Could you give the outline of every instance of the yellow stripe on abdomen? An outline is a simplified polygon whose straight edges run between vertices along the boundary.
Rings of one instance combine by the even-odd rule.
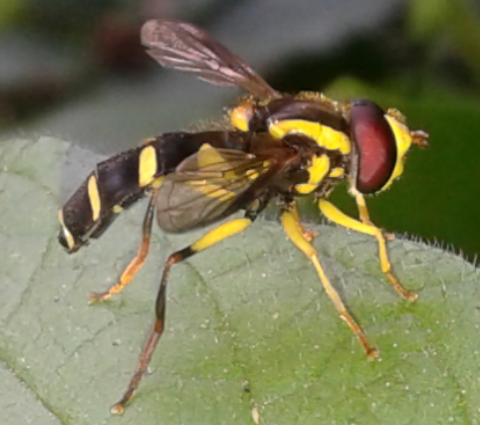
[[[88,195],[92,211],[92,217],[93,221],[97,221],[100,215],[101,207],[101,201],[100,197],[97,183],[97,179],[95,175],[92,175],[88,181]]]
[[[155,148],[152,146],[146,146],[141,152],[139,158],[139,187],[145,187],[151,183],[157,171],[157,158]]]

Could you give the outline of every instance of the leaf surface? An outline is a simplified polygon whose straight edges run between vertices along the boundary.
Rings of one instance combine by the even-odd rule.
[[[257,414],[263,424],[480,424],[480,358],[478,330],[480,324],[479,271],[459,257],[419,243],[398,239],[389,243],[392,265],[405,286],[419,292],[419,300],[411,306],[398,298],[380,271],[375,240],[331,226],[306,225],[319,233],[314,243],[326,272],[382,356],[379,361],[367,362],[363,351],[326,296],[311,264],[287,239],[279,223],[259,220],[251,228],[172,269],[168,293],[167,328],[152,361],[152,373],[145,377],[133,402],[122,417],[111,416],[108,407],[120,398],[137,363],[138,355],[153,320],[153,306],[163,263],[173,250],[185,247],[206,231],[173,236],[156,231],[149,260],[132,284],[109,302],[88,306],[87,294],[109,287],[136,252],[145,203],[140,202],[122,215],[103,237],[69,257],[56,242],[58,194],[64,178],[62,163],[69,145],[57,140],[42,138],[38,141],[14,140],[0,145],[0,377],[0,424],[34,424],[252,424]]]

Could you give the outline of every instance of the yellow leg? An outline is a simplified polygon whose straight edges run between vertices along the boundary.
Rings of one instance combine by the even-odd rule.
[[[145,216],[142,228],[142,240],[137,254],[135,257],[126,268],[120,277],[116,284],[109,288],[107,291],[99,293],[91,293],[89,296],[89,301],[92,302],[102,301],[109,298],[114,294],[121,292],[133,279],[134,277],[143,266],[149,253],[150,242],[156,195],[157,191],[153,189]]]
[[[198,240],[190,246],[191,250],[196,253],[204,250],[228,237],[240,232],[244,230],[251,224],[251,220],[247,218],[238,219],[227,222],[212,230],[204,236]]]
[[[373,236],[377,239],[379,247],[379,253],[381,268],[383,272],[386,276],[398,294],[410,302],[417,300],[417,294],[406,290],[400,283],[391,271],[391,265],[388,257],[385,238],[380,229],[370,223],[366,223],[353,219],[342,212],[329,202],[323,199],[319,201],[319,207],[322,213],[330,220],[344,227],[366,234]]]
[[[141,380],[146,371],[156,347],[164,330],[166,306],[166,291],[169,273],[172,266],[199,252],[204,250],[217,243],[246,229],[251,223],[250,219],[245,218],[243,219],[237,219],[223,224],[211,231],[191,245],[170,255],[166,262],[157,296],[155,307],[156,320],[140,355],[137,368],[129,384],[120,401],[111,408],[111,412],[115,414],[123,414],[125,406],[131,399]]]
[[[359,212],[359,215],[362,222],[368,224],[372,224],[370,220],[369,213],[366,204],[365,199],[363,195],[359,193],[355,193],[355,198]]]
[[[365,199],[363,195],[359,193],[355,193],[355,198],[359,212],[360,219],[364,223],[375,227],[373,223],[371,221],[369,215],[368,209],[366,205]],[[385,239],[389,240],[393,240],[395,237],[393,234],[389,233],[383,233]]]
[[[377,350],[370,345],[367,338],[359,326],[347,310],[338,293],[334,288],[328,278],[325,274],[317,257],[316,251],[306,238],[304,237],[298,217],[294,211],[288,210],[282,214],[281,220],[286,233],[292,241],[312,262],[315,267],[319,277],[327,294],[333,302],[340,316],[347,324],[359,340],[365,351],[368,359],[371,360],[379,355]]]
[[[301,224],[300,218],[296,204],[292,204],[291,206],[291,210],[290,210],[298,224],[298,225],[303,236],[308,242],[310,242],[319,234],[315,231],[310,231],[306,229],[305,228],[302,223]]]

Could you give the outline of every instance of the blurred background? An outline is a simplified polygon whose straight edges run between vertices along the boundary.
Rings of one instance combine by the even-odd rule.
[[[81,182],[89,170],[78,172],[74,163],[84,163],[84,153],[111,154],[137,145],[144,138],[168,131],[183,130],[196,121],[222,115],[225,106],[233,105],[240,91],[205,84],[191,77],[163,70],[145,55],[139,43],[139,30],[145,19],[167,17],[189,21],[207,29],[246,61],[279,91],[316,90],[340,100],[356,97],[368,97],[385,107],[397,107],[406,115],[411,128],[422,129],[430,134],[430,150],[412,149],[403,178],[384,194],[368,200],[373,220],[382,227],[449,247],[473,260],[480,249],[480,232],[478,227],[480,167],[480,1],[476,0],[252,0],[109,0],[90,2],[78,0],[10,0],[0,2],[0,142],[16,136],[31,137],[50,136],[70,141],[73,153],[65,167],[65,180]],[[355,212],[355,206],[343,187],[334,191],[334,201],[347,211]],[[317,213],[308,199],[303,206],[305,214],[314,220]]]

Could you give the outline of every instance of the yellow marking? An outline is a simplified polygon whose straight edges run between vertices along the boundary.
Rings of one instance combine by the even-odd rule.
[[[302,234],[301,225],[293,212],[287,210],[282,214],[281,219],[284,229],[287,235],[302,253],[310,259],[314,266],[326,292],[334,304],[340,316],[347,324],[357,337],[365,350],[368,359],[370,360],[378,356],[377,352],[369,343],[365,335],[362,331],[360,327],[349,313],[339,295],[324,272],[322,267],[317,257],[315,248],[308,242]]]
[[[269,131],[273,137],[280,139],[289,134],[302,134],[316,141],[317,144],[322,147],[329,150],[338,150],[343,154],[348,154],[351,150],[351,145],[350,141],[346,135],[327,126],[324,126],[317,122],[313,122],[302,120],[284,120],[269,124]]]
[[[151,185],[154,189],[158,189],[161,185],[165,179],[165,177],[161,177],[154,179]]]
[[[397,158],[395,166],[392,174],[390,178],[386,184],[380,189],[383,190],[387,188],[391,185],[393,181],[403,173],[405,156],[412,143],[412,138],[408,129],[404,124],[399,121],[394,117],[387,114],[386,113],[385,117],[389,124],[392,130],[394,135],[397,148]]]
[[[254,107],[252,103],[248,101],[241,103],[229,113],[230,119],[234,127],[241,131],[245,132],[249,130],[249,121],[252,117],[254,112]]]
[[[92,217],[93,221],[97,221],[100,215],[101,206],[101,202],[99,193],[98,188],[96,176],[92,175],[88,181],[88,194],[91,207],[92,211]]]
[[[250,180],[254,180],[258,178],[259,177],[259,173],[255,170],[251,169],[252,170],[247,170],[245,174]]]
[[[330,165],[330,161],[329,157],[325,154],[324,154],[319,157],[315,155],[312,160],[312,165],[308,169],[310,176],[309,183],[318,184],[324,177],[328,173]]]
[[[144,187],[150,184],[154,178],[157,171],[157,158],[154,146],[147,146],[140,152],[139,163],[139,186]]]
[[[244,230],[251,224],[251,220],[245,218],[243,219],[238,219],[225,223],[214,229],[198,240],[189,247],[195,252],[203,251],[213,245],[228,237],[240,232]]]
[[[218,199],[223,202],[235,196],[235,193],[233,192],[228,191],[224,189],[218,188],[218,186],[212,185],[202,185],[199,189],[199,191],[212,198],[214,198]]]
[[[327,174],[329,170],[330,166],[330,161],[329,157],[325,154],[319,156],[314,156],[312,159],[312,164],[306,169],[309,173],[309,179],[307,183],[297,184],[295,187],[296,191],[301,194],[307,194],[311,192],[317,188],[320,183]]]
[[[61,225],[62,231],[67,243],[69,250],[70,250],[74,247],[75,243],[73,236],[64,223],[63,211],[62,209],[58,211],[58,219]]]
[[[197,157],[198,167],[201,169],[206,168],[213,165],[217,165],[221,163],[225,163],[225,159],[219,154],[218,150],[214,148],[208,143],[204,143],[199,149]]]
[[[315,190],[316,186],[311,184],[298,184],[295,186],[295,190],[300,194],[308,194]]]
[[[223,189],[217,189],[216,191],[209,194],[207,195],[214,198],[218,198],[221,202],[224,202],[234,197],[235,195],[235,193],[227,191]]]
[[[345,170],[344,169],[340,167],[336,167],[331,170],[329,174],[329,177],[335,178],[344,176],[345,172]]]
[[[224,189],[217,185],[213,184],[207,184],[205,180],[193,180],[185,182],[187,185],[194,186],[195,190],[203,194],[212,198],[217,198],[222,201],[225,201],[235,196],[235,193]]]
[[[209,149],[213,149],[212,145],[209,144],[209,143],[205,143],[200,147],[199,151],[203,151]]]
[[[344,227],[369,235],[373,236],[378,240],[380,262],[382,270],[398,294],[409,301],[413,301],[418,297],[415,293],[407,291],[400,283],[391,271],[391,265],[388,256],[385,238],[381,229],[369,223],[363,223],[348,216],[335,207],[334,205],[323,199],[318,202],[319,208],[326,218]]]
[[[217,171],[223,178],[228,180],[232,180],[238,178],[234,171],[226,171],[224,170],[230,166],[228,164],[219,152],[208,143],[204,143],[200,148],[197,155],[197,161],[199,169],[205,169],[209,171]]]
[[[123,207],[120,205],[114,205],[112,209],[112,211],[116,214],[121,213],[123,211]]]
[[[203,169],[213,165],[217,165],[225,162],[224,158],[219,154],[217,150],[207,143],[204,143],[200,148],[198,152],[197,158],[198,168]]]
[[[224,159],[217,149],[213,148],[210,144],[204,143],[200,148],[197,154],[197,167],[202,170],[209,172],[210,179],[191,180],[186,182],[186,184],[194,187],[196,191],[204,194],[209,197],[218,199],[221,201],[225,201],[235,196],[235,192],[224,189],[221,187],[230,181],[233,183],[240,177],[233,170],[229,170],[230,165]],[[245,172],[247,177],[252,180],[258,178],[259,174],[256,170],[249,170]],[[216,176],[218,173],[218,179]]]

